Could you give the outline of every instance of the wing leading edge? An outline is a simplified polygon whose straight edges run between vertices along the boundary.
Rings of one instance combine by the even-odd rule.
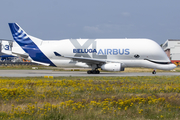
[[[96,59],[92,58],[94,59],[90,58],[76,57],[67,56],[63,56],[60,54],[56,52],[54,52],[55,55],[61,57],[72,59],[74,61],[82,62],[87,64],[88,65],[96,64],[101,65],[107,63],[107,61],[105,60]]]

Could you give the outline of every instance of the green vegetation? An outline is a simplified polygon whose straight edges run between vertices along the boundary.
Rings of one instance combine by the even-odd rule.
[[[13,69],[28,69],[26,70],[31,69],[34,67],[38,67],[38,69],[44,69],[44,66],[38,65],[1,65],[0,68],[0,70]]]
[[[76,119],[80,120],[89,119],[111,119],[115,120],[122,119],[135,120],[154,119],[180,119],[180,76],[173,76],[169,77],[165,76],[155,76],[153,77],[58,77],[44,78],[40,77],[16,78],[0,78],[0,119],[28,120],[34,119],[43,120]]]

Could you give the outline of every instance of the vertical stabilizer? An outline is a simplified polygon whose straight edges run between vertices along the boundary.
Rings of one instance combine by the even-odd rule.
[[[38,62],[48,64],[52,66],[55,66],[51,61],[43,52],[43,51],[40,50],[39,46],[41,45],[42,41],[41,39],[36,38],[29,35],[16,23],[9,23],[9,26],[12,33],[12,35],[14,39],[25,52],[30,56],[32,60]]]
[[[13,37],[16,42],[22,47],[28,45],[29,46],[30,44],[32,48],[34,46],[35,48],[35,45],[40,45],[42,41],[43,40],[33,37],[33,39],[31,39],[31,36],[26,33],[17,23],[9,23],[9,26]]]
[[[10,41],[2,40],[1,45],[1,52],[8,55],[12,55],[12,42]]]

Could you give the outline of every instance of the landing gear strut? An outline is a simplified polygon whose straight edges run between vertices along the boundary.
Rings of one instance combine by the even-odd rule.
[[[92,64],[91,66],[92,70],[88,70],[87,73],[88,74],[99,74],[101,72],[97,69],[99,68],[98,64]]]
[[[156,74],[156,70],[153,70],[152,74]]]
[[[88,69],[87,74],[99,74],[101,72],[98,70],[89,70]]]

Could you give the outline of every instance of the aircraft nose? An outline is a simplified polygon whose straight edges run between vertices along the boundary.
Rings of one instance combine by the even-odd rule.
[[[175,64],[171,64],[170,68],[171,70],[177,67]]]

